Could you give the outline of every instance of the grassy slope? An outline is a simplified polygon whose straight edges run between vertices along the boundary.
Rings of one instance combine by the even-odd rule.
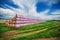
[[[29,25],[20,27],[21,28],[10,28],[8,27],[4,24],[0,24],[0,33],[5,33],[3,32],[15,30],[23,31],[25,32],[17,32],[17,34],[21,34],[26,35],[24,33],[28,34],[29,33],[34,32],[48,28],[47,30],[33,34],[29,35],[31,34],[21,37],[17,37],[16,39],[14,38],[11,39],[16,40],[25,40],[23,39],[29,40],[30,39],[31,40],[35,38],[42,38],[55,37],[59,37],[60,35],[60,31],[59,33],[60,29],[60,25],[56,23],[60,22],[60,21],[56,21],[52,20],[54,21],[48,21],[41,23]],[[26,32],[26,30],[27,30],[27,31]]]

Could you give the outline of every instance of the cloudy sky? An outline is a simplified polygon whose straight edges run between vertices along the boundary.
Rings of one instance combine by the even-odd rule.
[[[37,18],[47,20],[60,20],[60,0],[0,0],[0,20],[3,19],[4,20],[13,18],[16,14],[21,15],[28,16],[33,18]]]

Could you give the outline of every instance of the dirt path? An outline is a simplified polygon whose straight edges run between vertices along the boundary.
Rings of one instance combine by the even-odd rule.
[[[0,35],[1,36],[9,36],[15,34],[16,34],[20,31],[14,30],[12,31],[8,31],[1,34]]]
[[[53,38],[44,38],[32,39],[35,40],[60,40],[60,37],[57,37]]]
[[[31,29],[29,30],[23,30],[25,31],[16,30],[8,31],[0,34],[0,36],[9,36],[13,35],[24,32],[27,32],[37,30],[35,29]]]
[[[36,31],[23,34],[16,34],[18,35],[9,36],[6,38],[4,39],[12,39],[21,37],[31,35],[41,32],[42,32],[48,29],[49,28],[44,28],[46,29]]]
[[[26,30],[13,30],[5,32],[0,34],[0,36],[9,36],[14,35],[19,33],[19,34],[23,32],[27,32],[34,31],[39,29],[39,30],[43,28],[45,27],[42,27],[42,28],[38,28]]]

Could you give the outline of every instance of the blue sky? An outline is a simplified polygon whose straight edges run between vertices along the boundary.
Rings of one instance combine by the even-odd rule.
[[[0,0],[0,6],[1,8],[5,8],[6,9],[7,7],[3,7],[3,4],[4,6],[8,5],[8,6],[10,6],[15,8],[19,8],[19,6],[18,5],[14,4],[13,0]],[[6,4],[6,5],[5,4]]]
[[[16,14],[18,14],[31,17],[35,18],[39,18],[40,20],[40,18],[46,20],[60,20],[60,1],[58,0],[0,0],[0,19],[4,19],[4,20],[13,18],[15,15]]]
[[[36,5],[37,8],[36,9],[37,12],[40,12],[45,10],[49,8],[47,4],[43,2],[37,2]]]

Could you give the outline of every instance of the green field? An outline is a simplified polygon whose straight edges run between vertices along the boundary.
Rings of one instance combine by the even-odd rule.
[[[56,20],[51,20],[53,21],[46,21],[41,23],[33,24],[25,26],[21,26],[20,28],[11,28],[7,27],[4,23],[0,23],[0,40],[6,40],[4,39],[9,40],[30,40],[38,38],[47,38],[56,37],[60,37],[60,21]]]

